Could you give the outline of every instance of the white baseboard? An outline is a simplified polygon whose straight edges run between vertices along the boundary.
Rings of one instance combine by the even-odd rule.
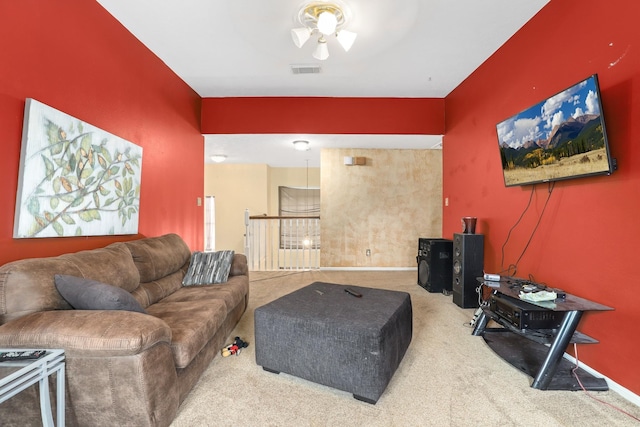
[[[415,271],[418,267],[320,267],[320,270],[335,271]]]
[[[597,371],[580,361],[579,363],[579,367],[593,376],[605,379],[610,390],[614,391],[620,395],[625,399],[639,407],[640,405],[640,396],[627,389],[609,378],[603,375]],[[565,353],[563,357],[571,362],[575,365],[577,360],[572,356],[566,353]]]

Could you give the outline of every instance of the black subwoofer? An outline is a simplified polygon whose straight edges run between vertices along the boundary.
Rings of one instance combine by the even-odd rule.
[[[463,308],[471,308],[479,306],[478,297],[476,290],[479,285],[477,278],[483,276],[484,252],[484,236],[480,234],[461,234],[455,233],[453,241],[453,279],[452,284],[453,302]]]
[[[419,242],[417,262],[418,262],[418,284],[429,292],[436,292],[449,293],[452,289],[452,263],[453,241],[440,238],[420,238]]]

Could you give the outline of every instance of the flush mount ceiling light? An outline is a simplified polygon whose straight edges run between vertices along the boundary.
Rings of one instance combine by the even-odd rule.
[[[299,151],[307,151],[310,149],[309,144],[309,142],[305,140],[297,140],[293,142],[294,148]]]
[[[318,35],[317,44],[312,56],[319,60],[324,60],[329,57],[329,53],[326,36],[335,36],[338,41],[345,51],[349,51],[355,41],[357,34],[344,29],[349,19],[349,14],[346,7],[333,2],[311,2],[303,5],[298,12],[296,23],[302,26],[291,30],[291,34],[295,45],[300,48],[314,35]]]
[[[218,163],[224,162],[226,160],[227,156],[222,154],[215,154],[217,155],[212,155],[210,158],[213,162]]]

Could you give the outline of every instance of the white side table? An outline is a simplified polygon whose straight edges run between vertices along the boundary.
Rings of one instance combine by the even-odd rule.
[[[39,382],[40,404],[43,427],[54,427],[49,394],[49,384],[48,377],[56,373],[56,384],[57,420],[58,426],[65,426],[65,360],[64,349],[47,349],[46,354],[38,359],[0,362],[0,404],[34,384]],[[21,351],[34,349],[17,349],[0,349],[0,352],[9,351]]]

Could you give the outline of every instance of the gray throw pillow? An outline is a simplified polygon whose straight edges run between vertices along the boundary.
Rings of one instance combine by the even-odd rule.
[[[118,287],[92,280],[68,275],[54,275],[55,286],[61,295],[73,308],[81,310],[122,310],[146,313],[138,301],[127,291]]]
[[[235,252],[232,250],[224,250],[215,252],[194,252],[191,258],[189,268],[183,279],[182,284],[185,286],[223,283],[227,282]]]

